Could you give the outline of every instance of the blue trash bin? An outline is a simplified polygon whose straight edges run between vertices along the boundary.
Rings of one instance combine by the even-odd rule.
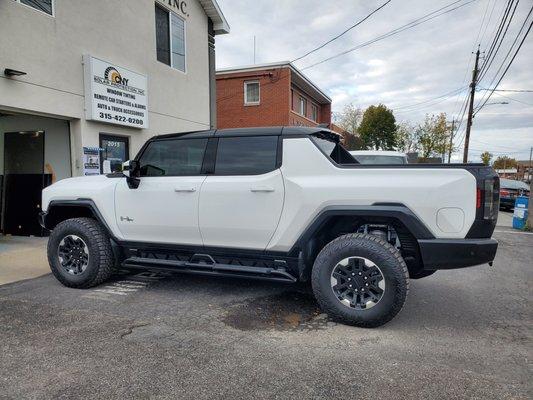
[[[528,206],[529,198],[524,196],[520,196],[516,198],[513,217],[513,228],[518,229],[524,229],[528,218]]]

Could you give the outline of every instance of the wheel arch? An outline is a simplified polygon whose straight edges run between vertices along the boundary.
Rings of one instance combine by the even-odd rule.
[[[368,206],[328,206],[322,210],[300,236],[290,251],[291,255],[299,258],[299,278],[306,282],[309,278],[313,264],[318,254],[325,245],[336,238],[347,233],[354,233],[359,226],[368,223],[388,224],[395,229],[402,245],[402,255],[411,273],[423,269],[423,264],[417,239],[434,239],[433,235],[420,219],[405,205],[398,203],[376,203]]]
[[[46,212],[41,213],[40,220],[41,226],[49,230],[53,230],[59,223],[68,219],[82,217],[87,217],[97,220],[107,232],[110,237],[113,237],[112,233],[108,225],[102,215],[93,201],[89,199],[78,199],[74,200],[52,200],[49,204]]]

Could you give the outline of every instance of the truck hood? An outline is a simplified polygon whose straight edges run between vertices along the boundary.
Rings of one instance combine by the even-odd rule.
[[[90,199],[98,203],[100,199],[114,199],[115,188],[118,183],[122,181],[126,177],[114,177],[110,178],[105,175],[97,175],[93,176],[69,178],[61,180],[49,186],[42,191],[42,210],[46,211],[51,201],[86,199]]]

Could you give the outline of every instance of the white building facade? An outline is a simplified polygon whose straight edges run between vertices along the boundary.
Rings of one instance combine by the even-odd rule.
[[[135,0],[131,1],[83,0],[0,0],[0,147],[1,229],[4,233],[21,234],[38,234],[32,220],[39,205],[42,187],[66,177],[116,171],[124,160],[133,158],[144,142],[153,135],[184,131],[208,129],[216,124],[215,67],[214,35],[229,33],[229,27],[215,0]]]

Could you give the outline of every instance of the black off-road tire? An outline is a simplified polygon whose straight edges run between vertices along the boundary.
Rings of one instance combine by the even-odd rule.
[[[100,284],[108,279],[114,271],[114,258],[109,237],[102,225],[92,218],[72,218],[64,221],[58,224],[53,230],[50,235],[47,248],[48,260],[51,270],[54,275],[63,285],[73,288],[89,288]],[[69,235],[75,235],[82,239],[87,245],[89,254],[88,260],[88,264],[83,272],[77,275],[70,275],[61,264],[59,258],[59,244],[64,237]]]
[[[409,277],[407,267],[399,251],[388,243],[376,236],[356,233],[344,235],[327,244],[321,251],[314,262],[311,279],[314,294],[322,310],[334,319],[345,324],[368,328],[381,326],[394,318],[401,310],[405,302],[409,287]],[[332,272],[340,261],[350,257],[363,257],[373,262],[381,270],[385,284],[385,289],[380,299],[373,307],[366,309],[357,309],[342,303],[334,292],[331,282]]]

